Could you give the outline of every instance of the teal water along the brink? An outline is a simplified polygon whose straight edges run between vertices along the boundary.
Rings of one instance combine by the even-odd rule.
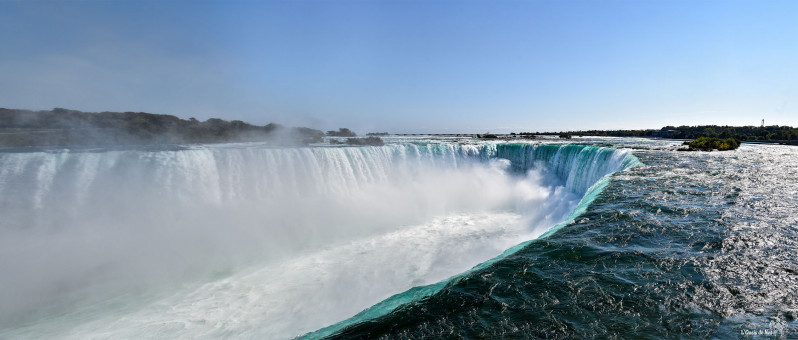
[[[754,337],[759,336],[798,337],[798,179],[798,148],[773,145],[744,145],[734,152],[677,152],[678,142],[622,138],[541,139],[519,143],[428,137],[386,137],[386,146],[344,147],[324,144],[298,148],[277,148],[255,143],[103,149],[0,149],[0,251],[0,337],[44,339],[177,338],[473,338]]]

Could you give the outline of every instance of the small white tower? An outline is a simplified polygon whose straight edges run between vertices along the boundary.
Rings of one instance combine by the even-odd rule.
[[[762,119],[761,127],[764,127],[764,119]]]

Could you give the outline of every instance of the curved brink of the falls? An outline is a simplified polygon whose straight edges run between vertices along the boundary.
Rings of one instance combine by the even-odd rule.
[[[490,144],[482,147],[486,149],[480,154],[484,157],[508,159],[515,171],[526,171],[536,167],[542,167],[554,173],[564,182],[569,190],[582,194],[579,202],[566,218],[549,229],[537,238],[523,242],[508,249],[498,256],[477,265],[469,270],[433,284],[415,287],[384,300],[348,319],[299,337],[301,339],[320,339],[336,333],[350,326],[385,315],[402,305],[436,294],[449,284],[466,277],[472,273],[487,267],[527,246],[538,239],[547,237],[572,222],[583,213],[610,182],[612,173],[623,171],[643,164],[629,151],[602,147],[569,144],[563,145],[513,144]]]

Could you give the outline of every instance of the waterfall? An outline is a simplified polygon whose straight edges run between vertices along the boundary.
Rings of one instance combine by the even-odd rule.
[[[273,148],[255,143],[188,147],[170,150],[49,151],[0,153],[0,266],[3,287],[0,302],[0,334],[33,336],[38,332],[63,335],[67,323],[75,339],[93,333],[137,336],[135,323],[166,324],[156,331],[163,336],[182,334],[189,336],[245,334],[255,337],[291,337],[334,323],[401,291],[442,281],[529,239],[536,238],[569,217],[588,193],[607,175],[634,165],[637,160],[627,151],[579,145],[405,143],[374,147]],[[202,325],[182,322],[198,303],[222,295],[224,285],[251,299],[204,319]],[[82,324],[67,321],[74,310],[85,310],[121,295],[156,291],[137,308],[97,312],[97,317]],[[127,315],[131,334],[110,326],[103,314]],[[292,300],[271,308],[256,302],[277,300],[273,293]],[[224,313],[244,313],[239,323],[223,324],[233,316]],[[168,320],[181,325],[172,334]],[[340,297],[345,290],[355,290],[356,295]],[[41,327],[37,320],[58,320]],[[316,286],[302,280],[313,278]]]

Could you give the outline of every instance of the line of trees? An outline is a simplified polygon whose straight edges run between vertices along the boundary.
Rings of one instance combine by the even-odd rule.
[[[710,137],[700,137],[690,141],[685,141],[682,145],[688,145],[688,149],[679,149],[679,151],[694,151],[698,150],[703,151],[710,151],[717,150],[721,151],[736,150],[740,145],[739,140],[732,138],[723,139]]]
[[[339,130],[338,131],[332,130],[327,131],[326,135],[328,136],[339,137],[356,137],[357,135],[356,133],[347,128],[339,128]]]
[[[577,131],[569,132],[573,135],[582,136],[604,136],[627,137],[656,137],[680,139],[693,139],[701,137],[722,138],[734,138],[743,141],[759,140],[764,141],[793,141],[798,140],[798,128],[777,125],[760,127],[750,126],[727,126],[706,125],[702,126],[667,126],[657,130],[653,129],[641,130],[595,130]]]
[[[48,111],[37,111],[0,108],[0,146],[43,146],[88,145],[157,144],[239,142],[250,141],[263,141],[281,145],[305,145],[311,143],[321,142],[324,135],[322,131],[306,128],[288,128],[272,123],[262,126],[252,125],[239,120],[228,121],[214,118],[201,122],[194,118],[182,119],[175,116],[140,112],[110,112],[92,113],[58,108]]]

